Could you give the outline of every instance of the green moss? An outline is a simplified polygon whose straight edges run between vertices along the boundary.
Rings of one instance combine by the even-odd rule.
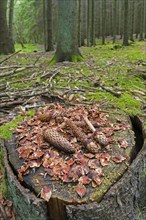
[[[56,53],[50,61],[49,60],[49,65],[54,65],[58,62],[57,59]]]
[[[28,83],[17,83],[11,84],[11,86],[19,89],[20,88],[27,88],[27,87],[31,88],[32,84],[31,82],[26,82]]]
[[[23,117],[21,116],[17,116],[17,118],[9,122],[4,124],[5,125],[0,126],[0,138],[9,138],[11,136],[13,128],[14,129],[16,129],[19,122],[22,121]]]
[[[11,134],[12,134],[12,130],[16,129],[18,125],[18,123],[22,121],[24,117],[24,116],[19,115],[16,117],[17,118],[9,122],[4,124],[5,125],[0,126],[0,139],[3,138],[10,138]],[[31,110],[27,112],[28,117],[32,117],[33,116],[35,111],[33,110]]]
[[[22,48],[21,44],[15,44],[15,49],[16,51],[21,50],[20,54],[21,53],[32,53],[32,52],[40,50],[38,47],[38,45],[34,44],[27,44],[23,45],[26,47],[24,48]]]
[[[83,56],[80,54],[74,54],[76,55],[72,55],[71,60],[71,62],[78,62],[83,61]]]

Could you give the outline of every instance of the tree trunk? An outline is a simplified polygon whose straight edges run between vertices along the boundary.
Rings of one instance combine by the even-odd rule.
[[[82,11],[81,4],[81,0],[78,0],[78,45],[80,48],[81,44],[81,9]]]
[[[52,64],[57,62],[68,61],[79,61],[83,58],[82,57],[78,48],[78,44],[77,17],[77,0],[72,1],[68,0],[60,0],[62,1],[58,1],[58,32],[57,43],[57,47],[55,55],[51,61]]]
[[[91,11],[92,13],[91,17],[92,15],[91,24],[91,46],[95,46],[96,42],[95,41],[95,2],[96,1],[92,0],[92,4]]]
[[[123,44],[124,46],[128,46],[129,45],[128,38],[128,26],[129,28],[128,23],[128,13],[129,7],[128,9],[129,4],[129,0],[124,0],[124,29]]]
[[[130,3],[130,40],[134,42],[133,33],[134,35],[134,0],[131,0]]]
[[[53,45],[53,35],[52,30],[53,32],[52,13],[52,0],[44,0],[44,13],[45,11],[44,17],[44,21],[45,29],[44,34],[46,35],[45,38],[45,50],[46,52],[51,51],[53,51],[54,50]]]
[[[9,7],[9,35],[10,43],[12,46],[12,52],[15,52],[14,46],[13,31],[13,24],[14,10],[14,0],[10,0]]]
[[[101,27],[100,23],[101,25],[101,18],[100,13],[101,15],[100,11],[101,13],[101,1],[100,0],[96,0],[95,3],[95,11],[96,9],[95,14],[95,36],[99,39],[101,35],[100,29],[101,31],[100,25]]]
[[[144,31],[144,0],[140,0],[140,20],[139,24],[140,26],[140,30],[139,41],[144,41],[144,35],[143,37]]]
[[[91,28],[91,2],[92,1],[88,0],[87,9],[87,46],[90,47],[90,42]]]
[[[102,0],[102,43],[104,46],[105,42],[105,36],[106,24],[105,20],[106,22],[106,0]]]
[[[10,41],[8,28],[7,19],[6,13],[7,11],[7,0],[0,0],[0,54],[6,54],[13,53],[14,49],[14,47],[11,41]]]
[[[87,12],[86,14],[87,8],[87,0],[81,0],[81,46],[85,46],[85,40],[87,37]]]
[[[116,17],[117,17],[116,13],[117,9],[116,4],[117,6],[117,0],[113,0],[113,45],[115,43],[116,37]]]

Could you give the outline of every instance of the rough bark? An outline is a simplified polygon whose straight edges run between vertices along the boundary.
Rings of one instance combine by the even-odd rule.
[[[128,10],[129,0],[124,0],[124,31],[123,35],[124,33],[123,40],[123,44],[124,46],[128,46],[129,45],[128,38],[128,12],[129,8]]]
[[[5,169],[5,173],[7,180],[7,184],[8,192],[10,197],[13,201],[13,203],[18,220],[27,220],[25,219],[32,220],[32,219],[39,220],[49,220],[47,206],[44,200],[38,198],[29,190],[21,185],[8,162],[8,155],[5,147],[3,147],[3,153]]]
[[[78,44],[77,17],[77,0],[72,1],[68,0],[60,0],[62,1],[58,1],[58,32],[57,43],[57,47],[55,55],[50,63],[54,64],[53,63],[65,61],[80,61],[82,57],[78,48]]]
[[[139,41],[144,41],[144,0],[140,0],[140,30]]]
[[[112,25],[113,23],[113,29],[112,27],[113,31],[113,45],[115,43],[116,37],[116,24],[117,10],[117,6],[116,8],[117,4],[117,0],[113,0],[113,20]]]
[[[10,0],[9,7],[9,35],[10,43],[12,46],[12,52],[16,51],[15,50],[14,46],[13,31],[13,24],[14,10],[14,0]]]
[[[134,0],[132,0],[130,3],[130,40],[134,42],[133,33],[134,35],[134,3],[135,5]]]
[[[8,28],[7,19],[6,13],[7,11],[7,0],[3,1],[4,0],[0,0],[0,54],[4,54],[13,53],[13,47],[14,49],[12,42],[10,41]]]
[[[105,36],[106,22],[105,23],[106,19],[106,0],[102,0],[102,43],[104,46],[105,42]]]
[[[45,26],[44,31],[45,37],[44,37],[46,42],[45,43],[45,50],[46,52],[51,51],[53,51],[54,50],[53,45],[53,20],[51,19],[53,19],[52,15],[53,17],[52,12],[52,0],[44,0],[43,5],[44,3],[44,24]]]
[[[87,17],[87,12],[86,14],[87,6],[87,0],[81,0],[81,46],[85,46],[85,41],[87,33],[86,27]]]
[[[92,9],[91,7],[92,13],[91,27],[91,46],[95,46],[96,42],[95,41],[95,2],[96,1],[92,0]]]

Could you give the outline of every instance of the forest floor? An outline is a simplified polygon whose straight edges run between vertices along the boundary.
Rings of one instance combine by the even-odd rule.
[[[114,108],[119,109],[130,115],[139,115],[146,118],[146,63],[146,51],[145,42],[137,42],[127,47],[123,47],[119,44],[114,45],[110,42],[103,46],[99,45],[89,48],[85,47],[81,48],[81,52],[84,57],[84,61],[76,63],[65,62],[50,66],[49,61],[52,57],[54,52],[45,53],[38,50],[36,46],[32,46],[30,51],[30,45],[18,53],[17,53],[10,57],[8,56],[0,56],[0,138],[8,138],[11,134],[11,130],[17,126],[17,122],[22,120],[24,116],[31,116],[37,108],[44,106],[51,102],[62,102],[71,105],[75,105],[84,104],[91,105],[95,103],[99,105],[99,109],[103,107],[110,111]],[[5,181],[3,177],[3,172],[2,165],[0,165],[0,178],[1,182],[0,187],[0,193],[6,194]]]

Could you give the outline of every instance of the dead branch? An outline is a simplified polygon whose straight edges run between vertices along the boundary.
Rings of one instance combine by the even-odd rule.
[[[0,78],[5,77],[12,77],[14,76],[11,76],[15,74],[23,71],[26,70],[26,67],[20,67],[22,68],[15,69],[9,72],[2,74],[0,74]],[[31,66],[31,68],[32,68],[32,67]]]
[[[4,103],[0,103],[0,108],[10,108],[17,105],[23,104],[24,100],[19,100],[17,101],[13,101]]]
[[[49,80],[50,88],[52,88],[52,79],[56,77],[56,75],[57,75],[61,72],[56,72],[53,74],[52,75]]]
[[[14,53],[8,56],[2,60],[0,61],[0,65],[1,64],[12,57],[13,56],[19,53],[20,52],[22,51],[20,50],[19,50]]]
[[[100,87],[104,90],[111,93],[112,94],[116,97],[120,97],[121,96],[121,92],[117,92],[113,91],[110,87],[107,87],[102,84],[98,82],[94,83],[95,88],[96,87],[99,86]]]
[[[20,65],[15,65],[11,66],[0,66],[0,70],[10,69],[14,68],[18,69],[16,68],[22,68],[24,67]],[[33,63],[33,65],[24,66],[26,68],[35,68],[33,67],[37,68],[36,67]]]

